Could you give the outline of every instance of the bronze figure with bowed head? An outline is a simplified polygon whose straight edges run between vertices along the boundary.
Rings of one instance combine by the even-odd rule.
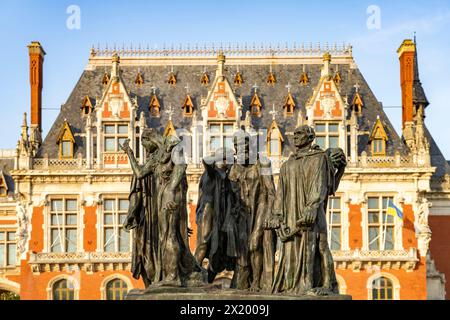
[[[236,193],[233,191],[231,183],[228,177],[230,169],[233,163],[233,154],[232,150],[220,148],[214,152],[214,155],[203,158],[203,163],[205,170],[200,179],[199,188],[199,197],[196,210],[197,236],[197,244],[195,252],[195,256],[199,264],[203,264],[204,259],[208,257],[208,282],[212,283],[217,274],[225,270],[232,271],[236,268],[236,260],[239,256],[240,244],[238,237],[237,226],[237,222],[239,219],[237,207],[238,202]]]
[[[244,131],[240,135],[235,135],[234,140],[235,149],[237,156],[229,174],[230,181],[235,185],[240,205],[239,206],[243,220],[240,224],[240,234],[246,237],[242,240],[246,245],[238,262],[235,279],[238,288],[245,289],[249,287],[251,291],[270,291],[273,278],[275,247],[276,242],[273,230],[264,230],[264,221],[269,217],[275,197],[275,188],[271,168],[271,163],[269,159],[259,156],[250,135]]]
[[[281,167],[278,188],[272,217],[266,221],[266,228],[275,229],[281,241],[281,247],[279,263],[272,287],[274,293],[322,295],[338,294],[338,289],[333,260],[327,239],[326,213],[329,194],[333,195],[338,186],[346,165],[345,157],[342,149],[331,149],[324,151],[318,146],[313,144],[315,133],[311,127],[305,125],[295,129],[294,136],[295,152]]]

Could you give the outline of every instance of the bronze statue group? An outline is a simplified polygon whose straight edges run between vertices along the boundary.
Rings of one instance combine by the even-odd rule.
[[[122,148],[128,155],[133,172],[130,194],[130,208],[124,227],[128,230],[134,229],[131,272],[136,279],[142,278],[147,288],[166,286],[171,287],[198,287],[213,282],[217,275],[225,270],[234,271],[230,288],[265,293],[327,295],[338,293],[333,261],[327,239],[326,213],[328,197],[334,194],[338,186],[346,165],[345,155],[340,148],[323,150],[313,143],[316,135],[311,127],[304,125],[294,131],[295,151],[281,167],[278,184],[275,189],[270,160],[255,153],[248,133],[234,136],[234,150],[220,149],[213,155],[203,159],[204,171],[199,184],[199,196],[196,212],[197,234],[197,247],[193,255],[189,248],[189,234],[186,196],[187,190],[186,167],[181,148],[177,148],[181,140],[174,136],[164,137],[153,129],[143,130],[141,141],[148,154],[145,163],[140,166],[126,140]],[[278,247],[279,259],[274,259]]]

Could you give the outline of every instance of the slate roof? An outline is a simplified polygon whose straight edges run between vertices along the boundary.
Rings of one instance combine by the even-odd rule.
[[[14,191],[14,181],[9,172],[14,168],[14,159],[12,158],[0,158],[0,176],[3,175],[8,188],[9,193],[13,193]]]
[[[436,167],[436,170],[433,176],[433,178],[439,178],[446,174],[450,174],[450,161],[447,161],[443,155],[440,149],[437,145],[434,139],[425,125],[425,134],[430,144],[430,148],[431,164],[434,167]]]
[[[178,81],[175,86],[170,86],[167,82],[171,67],[167,66],[147,65],[120,66],[120,73],[125,86],[131,93],[131,97],[137,97],[139,108],[138,114],[144,112],[148,126],[157,128],[162,132],[166,125],[169,116],[163,111],[170,103],[176,112],[171,116],[175,128],[189,128],[192,120],[182,114],[182,105],[187,92],[185,86],[189,85],[189,93],[194,104],[194,110],[199,110],[201,98],[205,98],[214,79],[216,66],[205,66],[210,80],[209,86],[202,85],[200,81],[205,70],[204,66],[196,65],[185,65],[172,67]],[[252,87],[256,83],[258,87],[258,94],[262,103],[262,116],[258,118],[253,117],[252,121],[255,128],[269,128],[273,117],[270,113],[274,102],[278,112],[276,120],[283,134],[294,131],[297,121],[297,117],[300,109],[306,116],[305,105],[319,81],[322,64],[309,64],[305,66],[310,81],[305,87],[298,83],[304,66],[296,64],[279,64],[271,66],[278,82],[273,87],[265,83],[270,69],[268,65],[239,65],[239,70],[245,82],[240,86],[235,88],[235,94],[243,100],[243,110],[242,119],[245,119],[245,113],[248,109],[254,91]],[[82,116],[80,109],[85,95],[89,96],[93,105],[102,95],[103,88],[102,81],[105,72],[110,73],[111,67],[97,67],[93,70],[85,70],[76,85],[60,112],[38,152],[37,157],[43,157],[46,153],[51,158],[58,158],[58,152],[56,138],[66,118],[75,136],[76,145],[74,154],[80,153],[85,156],[84,138],[80,136],[84,131],[86,118]],[[358,68],[350,68],[350,64],[339,64],[339,71],[343,80],[338,88],[343,97],[347,96],[350,103],[355,92],[354,86],[357,81],[359,85],[359,91],[364,103],[362,115],[358,118],[359,130],[364,133],[359,136],[359,153],[366,151],[370,156],[370,148],[368,144],[369,135],[378,115],[382,122],[388,136],[387,149],[387,155],[393,155],[397,149],[401,154],[407,154],[407,149],[397,134],[378,101],[360,72]],[[283,114],[283,106],[287,93],[287,83],[291,83],[291,93],[296,103],[295,114],[291,117],[285,118]],[[161,118],[150,118],[148,108],[153,86],[157,88],[156,92],[161,106]],[[227,77],[232,85],[234,77],[237,71],[237,66],[225,64]],[[139,70],[144,80],[144,84],[139,86],[134,83]],[[284,153],[288,153],[291,143],[286,138]],[[336,65],[331,60],[331,71],[333,75],[336,70]],[[94,144],[94,153],[96,149]]]

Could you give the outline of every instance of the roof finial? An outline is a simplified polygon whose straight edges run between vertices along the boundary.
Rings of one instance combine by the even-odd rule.
[[[256,82],[255,83],[252,87],[254,89],[254,93],[256,94],[259,87]]]
[[[357,80],[354,86],[354,87],[356,91],[357,94],[359,91],[360,86],[358,81]]]
[[[288,84],[286,86],[287,90],[288,88],[288,92],[289,94],[292,86],[291,85],[289,81]]]
[[[188,82],[185,87],[187,95],[188,94],[189,94],[190,89],[189,84]]]
[[[172,104],[169,104],[169,107],[165,111],[169,116],[169,121],[172,121],[172,116],[174,112],[172,106]]]
[[[275,121],[276,116],[278,112],[276,111],[275,107],[275,103],[273,103],[272,110],[268,113],[272,115],[272,119]]]
[[[156,93],[157,87],[154,85],[152,85],[151,89],[154,96]]]

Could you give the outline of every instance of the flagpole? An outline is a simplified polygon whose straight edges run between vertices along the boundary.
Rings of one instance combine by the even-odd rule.
[[[382,234],[382,250],[385,250],[386,235],[387,229],[387,211],[389,207],[389,199],[388,201],[385,213],[384,214],[383,222],[384,228],[384,232]]]

